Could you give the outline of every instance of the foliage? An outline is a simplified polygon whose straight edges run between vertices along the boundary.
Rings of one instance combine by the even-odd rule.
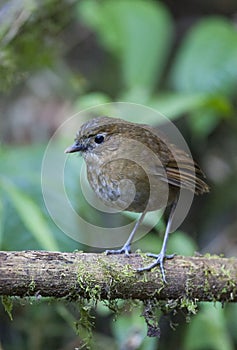
[[[98,2],[89,0],[90,1],[83,1],[79,3],[79,14],[88,26],[89,25],[96,31],[102,45],[119,58],[124,88],[123,95],[124,97],[132,95],[136,96],[142,94],[146,95],[150,94],[161,75],[170,46],[172,33],[172,24],[170,16],[167,10],[162,4],[149,2],[138,1],[135,6],[129,1],[123,1],[115,2],[105,1],[100,4]],[[162,40],[157,39],[157,32]],[[141,48],[141,42],[143,47]]]
[[[23,138],[21,144],[10,138],[7,145],[3,145],[3,126],[8,123],[6,111],[14,115],[18,99],[34,95],[42,109],[47,101],[56,97],[70,104],[75,111],[101,104],[102,113],[107,110],[105,104],[114,100],[144,104],[160,112],[179,124],[197,157],[204,166],[212,186],[212,194],[206,200],[197,200],[196,211],[184,226],[184,231],[177,232],[169,241],[169,249],[180,254],[193,254],[197,247],[219,253],[226,245],[226,252],[235,255],[232,231],[236,232],[236,219],[233,211],[236,206],[236,142],[237,32],[232,20],[223,14],[203,16],[198,13],[195,22],[187,13],[182,2],[179,6],[184,22],[190,24],[180,37],[180,22],[176,13],[165,2],[136,0],[101,0],[62,1],[46,0],[42,2],[9,0],[0,5],[0,83],[1,97],[0,136],[2,140],[0,171],[0,246],[4,250],[44,249],[72,250],[86,248],[64,235],[52,221],[46,209],[41,191],[41,165],[46,145],[43,138],[40,145]],[[117,322],[113,322],[113,313],[99,302],[96,310],[94,340],[98,349],[106,346],[126,349],[135,341],[134,349],[158,349],[175,348],[202,350],[207,348],[232,350],[237,347],[236,328],[236,307],[231,305],[223,308],[201,304],[199,313],[192,318],[190,324],[185,325],[185,318],[179,314],[162,316],[160,320],[161,336],[159,340],[145,337],[145,323],[140,309],[126,310],[117,316]],[[73,338],[72,325],[81,317],[75,314],[76,305],[47,305],[40,301],[33,307],[14,306],[12,311],[13,321],[5,320],[8,331],[18,335],[19,344],[9,345],[5,337],[2,341],[5,349],[16,347],[40,349],[49,346],[54,349]],[[76,176],[78,165],[70,164],[70,172],[74,176],[66,176],[66,186],[72,200],[89,220],[102,224],[106,217],[88,209],[88,205],[83,201]],[[151,233],[135,244],[135,248],[141,248],[148,251],[160,245],[160,239]],[[38,82],[49,81],[56,90],[47,97],[47,89],[33,87],[32,78]],[[156,126],[157,120],[153,113],[141,117],[131,116],[131,120],[146,122]],[[23,115],[18,115],[18,120],[14,119],[13,128],[18,129]],[[165,223],[161,222],[156,226],[157,232],[163,232]],[[179,323],[175,333],[169,328],[169,324]],[[68,140],[60,136],[58,146]],[[82,235],[83,228],[79,223],[77,230]],[[82,343],[79,334],[75,347]],[[154,219],[150,216],[146,222],[148,226]],[[50,124],[51,115],[43,121]],[[39,125],[34,120],[36,132]],[[186,232],[194,233],[190,237]]]
[[[65,24],[68,23],[70,11],[67,11],[68,5],[66,1],[58,2],[54,0],[49,1],[45,0],[39,3],[30,0],[26,0],[19,2],[16,0],[11,0],[2,5],[0,9],[0,56],[1,60],[0,67],[0,77],[1,81],[0,90],[4,90],[9,89],[12,85],[25,79],[25,77],[35,70],[54,65],[58,52],[58,41],[55,40],[58,33]]]
[[[48,227],[46,222],[41,213],[37,205],[35,205],[34,201],[20,190],[8,180],[1,178],[1,186],[6,192],[15,208],[22,220],[25,225],[34,236],[37,241],[38,239],[39,245],[43,248],[47,250],[57,250],[58,248],[57,244]]]
[[[44,205],[41,190],[41,165],[43,154],[45,148],[37,145],[30,147],[18,148],[17,153],[12,149],[7,147],[1,148],[1,166],[0,185],[2,202],[1,219],[1,250],[36,249],[56,250],[61,249],[75,249],[80,247],[59,231],[49,218],[48,214]]]

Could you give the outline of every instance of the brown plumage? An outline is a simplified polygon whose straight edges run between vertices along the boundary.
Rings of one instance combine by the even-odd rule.
[[[169,230],[180,189],[186,189],[198,195],[210,191],[204,180],[204,175],[200,168],[189,155],[166,140],[165,136],[152,127],[147,125],[127,122],[121,119],[105,117],[99,117],[90,120],[82,125],[76,136],[74,144],[66,149],[65,153],[80,152],[86,162],[87,168],[88,181],[98,197],[107,205],[118,209],[139,212],[143,213],[128,240],[120,250],[107,251],[107,253],[122,253],[129,254],[132,240],[136,230],[147,212],[171,205],[171,211],[161,252],[156,256],[156,262],[144,269],[150,269],[159,263],[162,273],[163,280],[165,280],[163,265]]]

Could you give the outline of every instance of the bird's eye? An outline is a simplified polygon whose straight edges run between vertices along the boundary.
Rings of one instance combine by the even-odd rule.
[[[94,137],[96,138],[94,139],[97,144],[99,144],[103,143],[104,139],[104,136],[102,135],[98,135]]]

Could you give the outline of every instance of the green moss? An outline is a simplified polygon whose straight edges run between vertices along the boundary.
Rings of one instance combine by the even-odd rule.
[[[180,308],[183,309],[185,308],[187,311],[188,316],[197,314],[197,300],[195,299],[191,299],[184,297],[182,299],[181,297],[180,304]]]
[[[36,284],[34,280],[32,280],[29,285],[29,290],[33,292],[35,290]]]
[[[236,285],[235,281],[231,278],[231,271],[227,269],[225,265],[222,265],[220,271],[221,269],[221,276],[220,273],[214,268],[210,268],[209,266],[207,270],[206,268],[204,271],[205,278],[204,289],[205,294],[208,294],[210,298],[208,299],[214,301],[218,300],[223,299],[223,295],[224,297],[225,295],[226,301],[231,301],[233,300],[233,296],[236,292]],[[210,277],[216,277],[214,276],[219,276],[217,277],[223,279],[224,285],[220,293],[216,296],[215,297],[214,292],[211,291],[213,290],[211,287],[209,280]],[[229,294],[229,298],[227,298],[228,292]]]
[[[218,254],[213,254],[206,252],[208,253],[206,253],[203,255],[201,255],[205,258],[210,259],[220,259],[224,257],[223,254],[217,255]]]
[[[145,301],[144,302],[144,310],[142,314],[144,318],[147,325],[147,336],[150,337],[160,337],[160,333],[159,320],[162,314],[161,311],[160,304],[157,300],[153,299],[149,299]]]
[[[77,334],[83,342],[83,349],[85,346],[85,349],[91,344],[92,340],[92,333],[94,326],[94,316],[92,316],[92,310],[93,306],[81,298],[78,304],[78,305],[80,316],[79,320],[74,323],[75,329]]]
[[[78,282],[79,286],[83,292],[85,298],[91,300],[95,302],[95,303],[101,299],[101,286],[96,283],[96,279],[93,278],[93,274],[92,276],[89,272],[84,273],[80,272],[77,282]]]
[[[7,296],[2,296],[1,299],[3,305],[5,310],[7,313],[11,321],[13,320],[12,313],[13,305],[13,301],[11,297]]]
[[[84,264],[78,265],[78,283],[84,294],[84,300],[90,300],[90,306],[84,304],[81,308],[81,316],[76,328],[84,327],[90,333],[93,325],[91,319],[91,308],[96,306],[97,302],[101,300],[101,297],[106,299],[103,303],[113,312],[115,318],[126,310],[135,308],[139,305],[144,304],[144,310],[143,315],[148,328],[148,335],[153,336],[159,335],[159,319],[162,314],[175,314],[181,311],[186,315],[186,322],[190,321],[191,316],[196,315],[198,311],[198,300],[195,299],[194,288],[196,264],[190,264],[185,286],[185,294],[176,299],[159,300],[159,296],[161,292],[166,285],[163,284],[158,290],[152,292],[148,299],[141,301],[129,299],[129,286],[136,282],[138,286],[137,293],[143,288],[143,284],[148,281],[148,273],[139,274],[133,269],[129,263],[125,265],[111,262],[108,264],[103,258],[99,258],[94,262],[99,264],[101,268],[101,275],[103,279],[103,283],[93,276],[92,272],[87,271]],[[236,289],[234,281],[231,277],[232,272],[226,269],[225,265],[221,270],[221,276],[215,267],[211,268],[204,265],[203,271],[204,283],[198,287],[201,291],[209,300],[214,302],[218,299],[229,294],[228,301],[233,299],[233,294]],[[219,297],[216,296],[215,291],[212,287],[211,282],[215,276],[223,277],[223,287]],[[114,299],[114,295],[118,295],[118,290],[124,290],[127,300]],[[151,260],[145,254],[141,254],[144,264],[148,264]],[[160,271],[157,267],[157,278],[160,279]],[[77,284],[75,291],[79,288]],[[208,258],[213,259],[209,254]],[[174,324],[170,326],[174,329]]]
[[[226,282],[220,293],[220,295],[218,297],[220,298],[224,296],[225,296],[225,300],[226,302],[233,301],[234,297],[234,296],[236,293],[237,287],[235,283],[235,281],[230,278],[226,281]]]

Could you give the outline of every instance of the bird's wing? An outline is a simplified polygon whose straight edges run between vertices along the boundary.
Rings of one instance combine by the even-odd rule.
[[[173,157],[168,162],[165,167],[167,176],[168,183],[181,188],[185,188],[194,192],[197,194],[201,194],[209,191],[209,187],[203,179],[206,177],[196,162],[194,162],[192,158],[182,150],[175,148],[173,152]]]

